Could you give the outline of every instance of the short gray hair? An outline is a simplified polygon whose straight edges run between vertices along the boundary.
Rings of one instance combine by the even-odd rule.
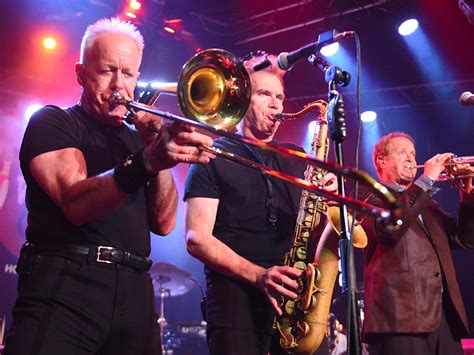
[[[88,26],[82,39],[80,53],[80,63],[84,64],[85,59],[87,52],[93,45],[97,36],[102,33],[109,32],[114,32],[124,34],[130,37],[137,45],[141,54],[143,53],[144,45],[144,41],[143,37],[135,25],[129,22],[122,21],[118,18],[105,18],[99,20],[93,24]]]

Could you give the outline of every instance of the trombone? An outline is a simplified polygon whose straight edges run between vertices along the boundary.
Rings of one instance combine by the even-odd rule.
[[[387,219],[391,218],[393,209],[397,208],[396,198],[389,192],[387,188],[375,180],[365,172],[318,159],[305,153],[253,139],[236,135],[231,132],[243,118],[250,104],[251,89],[250,78],[242,63],[234,54],[221,49],[209,49],[197,53],[189,60],[184,65],[179,78],[177,88],[171,87],[161,92],[177,93],[180,108],[186,117],[179,116],[165,111],[152,109],[145,105],[131,100],[126,100],[117,92],[112,93],[110,100],[110,105],[125,105],[130,111],[141,110],[174,121],[186,124],[229,139],[271,151],[286,157],[296,159],[342,176],[355,179],[368,186],[374,194],[380,197],[389,208],[389,210],[374,206],[361,201],[323,190],[321,186],[315,185],[300,178],[286,174],[219,148],[211,146],[209,147],[199,146],[203,150],[245,166],[260,172],[345,205],[364,214]]]

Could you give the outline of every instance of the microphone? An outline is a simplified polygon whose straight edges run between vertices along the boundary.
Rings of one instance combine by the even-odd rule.
[[[466,91],[461,94],[459,98],[460,103],[465,106],[472,105],[474,105],[474,94],[468,91]]]
[[[338,42],[344,39],[353,37],[356,33],[353,31],[345,31],[338,34],[335,30],[331,30],[318,35],[318,41],[309,44],[289,53],[285,52],[280,53],[277,58],[277,64],[279,68],[286,71],[291,70],[292,66],[297,62],[308,57],[312,54],[318,53],[320,49],[325,46],[332,43]]]
[[[271,61],[269,60],[267,56],[265,56],[265,59],[260,63],[254,66],[253,69],[256,72],[264,69],[272,65]]]

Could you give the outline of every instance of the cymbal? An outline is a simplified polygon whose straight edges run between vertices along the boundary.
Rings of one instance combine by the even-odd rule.
[[[154,291],[156,296],[160,296],[164,289],[165,296],[175,296],[182,295],[188,292],[196,286],[196,282],[188,272],[182,270],[171,264],[161,262],[159,263],[154,263],[151,268],[150,272],[153,282]]]

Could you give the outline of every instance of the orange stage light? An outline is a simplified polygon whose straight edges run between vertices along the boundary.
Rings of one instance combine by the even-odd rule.
[[[56,48],[57,46],[57,41],[52,37],[45,37],[43,41],[43,47],[46,49],[51,50]]]
[[[174,24],[181,23],[182,21],[182,19],[177,18],[173,19],[165,20],[164,23],[169,24]]]

